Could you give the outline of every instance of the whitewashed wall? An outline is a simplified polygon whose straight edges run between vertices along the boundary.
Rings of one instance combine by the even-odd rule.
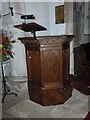
[[[35,16],[35,20],[27,20],[28,22],[32,21],[37,23],[47,28],[47,31],[40,31],[36,32],[36,35],[39,36],[43,36],[50,35],[50,22],[49,7],[49,3],[47,2],[25,2],[26,14],[33,14]]]

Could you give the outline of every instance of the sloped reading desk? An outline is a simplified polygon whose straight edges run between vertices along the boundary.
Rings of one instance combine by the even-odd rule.
[[[26,56],[28,75],[28,87],[29,95],[31,100],[44,106],[51,105],[63,104],[66,101],[72,96],[72,87],[69,81],[69,46],[70,42],[74,36],[72,35],[63,35],[61,36],[51,36],[33,37],[28,37],[18,38],[25,46],[26,52]],[[23,30],[22,27],[21,29]],[[18,26],[17,27],[18,29]]]
[[[13,26],[15,27],[26,32],[31,32],[33,35],[33,37],[36,37],[36,31],[40,31],[47,30],[46,28],[34,22],[30,23],[25,23]]]

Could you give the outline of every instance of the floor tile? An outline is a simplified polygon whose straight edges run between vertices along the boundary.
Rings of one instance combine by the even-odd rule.
[[[80,114],[73,111],[70,111],[67,107],[63,107],[62,105],[62,107],[58,106],[56,108],[52,110],[52,111],[48,114],[52,116],[52,118],[83,118],[83,115]]]

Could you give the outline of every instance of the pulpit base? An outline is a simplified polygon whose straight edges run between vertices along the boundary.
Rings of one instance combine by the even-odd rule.
[[[39,88],[35,86],[31,85],[30,86],[29,92],[30,100],[31,100],[39,104],[44,106],[55,105],[62,104],[66,102],[72,95],[72,87],[69,83],[68,85],[66,85],[64,89],[56,88],[49,88],[51,89],[47,88],[49,89],[44,88],[40,88],[39,86]]]

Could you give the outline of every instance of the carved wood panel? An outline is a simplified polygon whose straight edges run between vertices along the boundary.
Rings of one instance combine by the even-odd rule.
[[[43,75],[44,75],[43,78],[45,83],[55,83],[59,82],[60,76],[60,56],[59,58],[60,54],[60,51],[58,50],[46,50],[42,52],[43,60],[43,72],[44,70]]]

